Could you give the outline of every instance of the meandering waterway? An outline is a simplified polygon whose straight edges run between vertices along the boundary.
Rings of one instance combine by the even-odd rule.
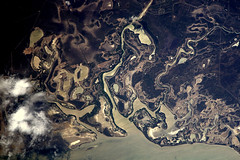
[[[120,115],[116,108],[114,100],[111,94],[108,86],[106,81],[106,77],[110,77],[114,76],[118,69],[122,64],[122,59],[121,57],[119,64],[112,70],[103,74],[102,78],[104,90],[109,97],[113,107],[112,113],[114,118],[115,123],[120,127],[127,131],[128,135],[127,137],[107,137],[102,134],[97,133],[98,139],[94,142],[82,145],[81,147],[75,150],[71,151],[70,158],[72,160],[85,160],[89,159],[98,160],[108,160],[112,159],[123,160],[147,160],[145,159],[154,160],[194,160],[202,160],[206,159],[217,160],[239,160],[240,158],[239,154],[231,148],[226,146],[214,145],[209,145],[200,143],[196,144],[189,144],[174,146],[168,146],[162,147],[149,141],[142,133],[142,132],[137,129],[132,122]],[[122,49],[124,55],[124,51],[123,47],[124,43],[123,34],[126,29],[131,29],[132,25],[130,24],[124,28],[121,35]],[[151,0],[150,2],[140,15],[135,19],[137,20],[142,18],[152,2]],[[179,51],[178,57],[181,51]],[[187,46],[190,48],[192,46]],[[173,64],[176,62],[175,60]]]

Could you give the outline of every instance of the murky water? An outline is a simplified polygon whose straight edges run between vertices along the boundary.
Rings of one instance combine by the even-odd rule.
[[[98,140],[92,143],[83,145],[78,149],[71,152],[70,160],[74,160],[240,160],[240,155],[235,151],[233,149],[226,146],[215,145],[199,144],[187,144],[185,145],[161,147],[148,141],[141,133],[136,135],[130,135],[124,138],[119,138],[107,137],[107,138],[101,135]],[[90,147],[94,147],[91,150]]]
[[[113,70],[104,73],[102,77],[104,88],[104,90],[108,95],[113,105],[112,113],[115,121],[117,125],[127,131],[128,135],[127,137],[107,137],[97,132],[98,138],[95,142],[82,145],[81,147],[75,150],[71,151],[70,159],[73,160],[240,160],[240,154],[235,151],[231,148],[226,146],[215,145],[199,144],[189,144],[174,146],[161,147],[153,143],[146,139],[142,133],[135,127],[133,123],[130,123],[127,119],[123,117],[116,111],[112,96],[106,83],[105,77],[112,77],[116,72],[122,63],[122,57],[119,63]],[[122,48],[124,54],[123,44],[124,44],[123,34],[125,30],[132,26],[130,24],[123,29],[121,36]],[[151,5],[152,1],[151,0],[149,4],[137,18],[137,20],[142,18],[150,5]],[[178,53],[183,52],[181,49]],[[188,43],[188,47],[191,48],[191,47]],[[190,51],[189,54],[193,54]]]

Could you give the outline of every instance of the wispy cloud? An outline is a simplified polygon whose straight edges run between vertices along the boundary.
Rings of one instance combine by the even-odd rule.
[[[31,135],[34,139],[39,136],[47,133],[49,129],[49,121],[47,117],[46,116],[44,111],[37,111],[35,104],[36,102],[43,101],[44,97],[44,93],[42,92],[30,96],[30,98],[23,102],[23,103],[18,109],[15,113],[11,114],[9,120],[9,131],[15,132],[13,131],[18,131],[25,134]]]
[[[28,134],[35,138],[40,135],[44,135],[48,130],[49,129],[48,127],[49,123],[48,119],[43,111],[38,112],[32,111],[34,112],[30,112],[29,108],[25,106],[22,106],[14,113],[10,116],[9,123],[9,131],[19,131],[22,133]]]
[[[31,135],[33,139],[35,139],[39,136],[41,136],[47,133],[50,128],[50,122],[48,118],[46,116],[44,110],[43,112],[44,105],[46,101],[45,98],[45,93],[43,92],[33,93],[29,92],[32,90],[32,86],[31,82],[27,79],[20,79],[12,77],[8,78],[4,78],[0,77],[0,92],[5,95],[4,96],[3,106],[7,107],[5,106],[12,104],[17,103],[17,97],[20,96],[25,96],[25,100],[20,104],[15,112],[9,115],[8,116],[8,129],[10,132],[14,132],[18,131],[21,133]]]
[[[26,137],[29,137],[24,135],[29,135],[31,138],[29,142],[25,143],[26,147],[31,147],[36,144],[39,140],[41,140],[51,132],[51,123],[46,114],[45,113],[45,109],[47,108],[47,104],[45,92],[34,93],[33,88],[34,83],[33,83],[28,79],[21,79],[13,77],[8,77],[8,78],[0,76],[0,95],[2,100],[0,109],[5,110],[7,115],[7,120],[8,124],[7,125],[0,136],[0,145],[3,149],[2,154],[8,155],[10,158],[12,153],[18,154],[23,150],[22,146]],[[20,98],[19,100],[19,96],[23,96]]]
[[[30,91],[32,86],[28,79],[20,79],[11,77],[6,79],[5,79],[2,77],[0,77],[0,91],[1,91],[5,94],[7,94],[11,96],[16,97],[23,95],[24,95]]]

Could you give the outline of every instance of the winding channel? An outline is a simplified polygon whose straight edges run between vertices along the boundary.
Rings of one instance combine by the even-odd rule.
[[[195,40],[191,39],[187,40],[186,44],[188,48],[189,49],[191,49],[188,52],[186,51],[181,47],[179,47],[176,54],[173,58],[174,59],[173,62],[167,63],[165,67],[165,71],[159,74],[156,79],[156,82],[159,87],[169,88],[169,86],[167,85],[161,84],[161,82],[160,81],[162,76],[167,74],[170,68],[171,67],[176,64],[177,61],[179,56],[183,53],[192,55],[196,55],[195,54],[194,48],[189,44],[192,43],[196,43],[202,40],[206,37],[211,33],[215,31],[215,30],[219,28],[229,33],[231,33],[240,34],[239,32],[236,32],[230,31],[227,29],[223,27],[219,26],[214,26],[211,30],[204,35],[198,39]]]
[[[143,10],[138,17],[133,18],[133,21],[122,30],[121,35],[121,47],[122,51],[123,51],[121,59],[120,57],[120,62],[116,65],[114,69],[108,72],[103,73],[102,75],[102,79],[104,90],[104,91],[108,96],[110,99],[111,103],[113,106],[112,112],[114,120],[117,126],[126,130],[128,134],[132,134],[132,132],[134,132],[133,134],[139,133],[140,131],[135,127],[133,123],[131,123],[128,119],[123,117],[118,111],[114,100],[112,96],[108,85],[107,86],[106,78],[113,77],[116,73],[117,72],[119,67],[122,65],[123,61],[123,56],[125,55],[124,44],[124,34],[125,30],[130,29],[128,30],[133,30],[133,26],[132,24],[136,21],[140,20],[146,13],[148,9],[151,5],[153,1],[154,0],[151,0],[148,4]]]
[[[115,75],[123,62],[123,55],[125,54],[124,47],[124,38],[123,36],[126,29],[131,29],[132,22],[122,30],[121,37],[121,48],[123,52],[120,62],[116,65],[114,69],[108,72],[103,73],[101,78],[103,83],[104,91],[108,96],[113,106],[112,111],[113,117],[116,125],[122,128],[128,132],[128,137],[115,137],[109,138],[101,134],[97,133],[98,139],[91,143],[85,144],[81,146],[77,149],[71,152],[70,159],[74,160],[83,159],[97,159],[101,160],[108,159],[116,159],[116,157],[119,159],[134,159],[138,160],[151,159],[167,159],[172,160],[176,159],[183,160],[189,160],[193,158],[197,160],[204,159],[215,159],[224,160],[228,158],[233,160],[237,160],[239,155],[233,149],[223,146],[219,146],[203,144],[199,144],[175,146],[160,148],[159,145],[153,143],[146,139],[144,135],[126,118],[121,115],[116,108],[116,105],[107,83],[106,79]],[[142,12],[134,21],[141,19],[145,14],[147,10],[150,6],[153,0],[151,0],[147,6]],[[189,44],[191,42],[195,42],[199,41],[204,38],[203,36],[201,39],[195,40],[188,40],[188,47],[192,50],[191,54],[194,53],[193,48]],[[159,77],[160,79],[161,75],[168,73],[168,67],[173,65],[176,63],[176,59],[172,64],[168,64],[166,67],[166,71],[162,73]],[[186,53],[183,49],[179,49],[176,56],[178,57],[182,52]]]
[[[188,39],[186,43],[186,45],[189,50],[190,51],[185,51],[182,46],[177,49],[176,55],[172,58],[174,60],[171,62],[166,64],[165,69],[165,71],[159,74],[156,78],[156,84],[161,88],[165,88],[169,91],[170,90],[170,86],[161,83],[161,77],[167,74],[168,74],[169,71],[171,67],[173,67],[176,63],[178,59],[181,55],[182,53],[185,54],[193,55],[194,57],[195,53],[194,48],[189,44],[192,43],[196,43],[202,40],[215,31],[215,30],[220,28],[221,29],[228,33],[231,33],[240,34],[240,32],[236,32],[232,31],[229,30],[224,27],[220,26],[214,26],[213,28],[208,31],[210,32],[208,32],[204,35],[198,39],[194,40],[195,39]],[[188,114],[184,117],[177,120],[183,121],[181,120],[186,120],[192,116],[192,112],[193,110],[191,105],[189,101],[188,103],[188,110],[189,110]],[[206,134],[207,130],[212,129],[209,127],[204,129],[204,135]],[[218,117],[215,117],[214,123],[215,124],[216,120],[217,122]],[[214,126],[212,128],[216,126],[214,124]],[[186,125],[185,123],[184,127]]]

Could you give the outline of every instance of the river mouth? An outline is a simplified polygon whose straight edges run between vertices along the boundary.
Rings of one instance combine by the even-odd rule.
[[[98,138],[95,142],[81,146],[79,149],[72,151],[70,155],[70,159],[74,160],[81,159],[97,159],[101,160],[108,159],[114,159],[123,160],[127,159],[138,160],[152,159],[185,160],[189,160],[196,159],[194,160],[210,159],[223,160],[228,159],[235,160],[239,159],[239,154],[232,149],[226,146],[203,144],[205,143],[184,144],[172,146],[167,146],[161,147],[157,144],[153,143],[146,138],[146,134],[143,134],[129,119],[122,116],[117,110],[115,100],[112,94],[106,79],[114,76],[118,72],[118,68],[122,65],[122,58],[119,64],[112,70],[108,72],[105,72],[102,76],[103,87],[105,92],[108,96],[113,106],[112,111],[112,115],[117,126],[125,130],[128,134],[125,138],[114,137],[108,138],[102,134],[98,134]],[[174,115],[165,107],[162,107],[161,111],[168,115],[166,120],[168,124],[171,124],[169,129],[176,129],[174,126],[176,119],[174,119]],[[134,104],[138,99],[137,97],[133,104],[135,111],[142,107],[148,108],[142,104],[144,106],[134,105]],[[189,111],[187,115],[183,119],[188,119],[191,115],[191,109],[189,106]],[[127,29],[131,27],[131,25],[129,25],[124,28]],[[149,111],[150,115],[153,112]]]
[[[198,160],[208,159],[217,160],[224,160],[229,159],[234,160],[238,160],[239,156],[237,152],[230,148],[225,146],[215,145],[211,145],[199,143],[193,144],[187,144],[175,146],[169,146],[161,147],[148,141],[146,138],[140,135],[129,135],[124,138],[106,138],[103,136],[98,138],[95,142],[83,145],[78,149],[71,151],[70,156],[70,160],[87,159],[96,159],[101,160],[110,159],[127,160],[125,159],[138,160],[144,160],[149,159],[153,160],[155,159],[164,160],[168,159],[169,160],[193,160],[191,159]]]
[[[39,157],[47,155],[45,151],[40,154],[39,147],[50,151],[47,159],[134,159],[193,160],[214,159],[239,159],[240,147],[240,90],[240,35],[238,22],[240,10],[234,14],[230,3],[219,1],[200,2],[196,0],[190,1],[171,1],[153,0],[121,1],[103,0],[80,2],[67,0],[42,4],[38,6],[28,7],[32,11],[12,17],[8,25],[24,24],[13,31],[9,28],[9,43],[13,51],[7,55],[6,61],[7,66],[0,68],[6,76],[17,73],[21,77],[28,77],[34,85],[33,91],[40,92],[46,92],[46,102],[40,104],[49,107],[43,110],[39,103],[34,104],[39,112],[44,112],[51,122],[51,128],[46,136],[51,138],[36,144],[36,152],[39,152]],[[22,107],[25,98],[33,94],[18,97],[16,101],[17,105],[10,103],[8,107],[2,111],[2,123],[0,129],[2,136],[0,136],[0,148],[6,148],[4,155],[9,156],[16,153],[24,156],[25,152],[35,152],[28,143],[18,150],[5,143],[3,135],[10,136],[12,145],[18,145],[14,138],[2,128],[8,125],[7,121],[18,107]],[[23,141],[19,141],[20,147],[29,139],[23,131]],[[20,6],[16,13],[26,7],[27,3]],[[4,95],[0,102],[4,106],[5,93],[1,93]],[[18,37],[24,36],[17,46]],[[15,9],[14,3],[7,8]],[[11,153],[6,146],[10,146]],[[19,129],[16,136],[22,131]],[[41,129],[40,124],[36,129]]]

